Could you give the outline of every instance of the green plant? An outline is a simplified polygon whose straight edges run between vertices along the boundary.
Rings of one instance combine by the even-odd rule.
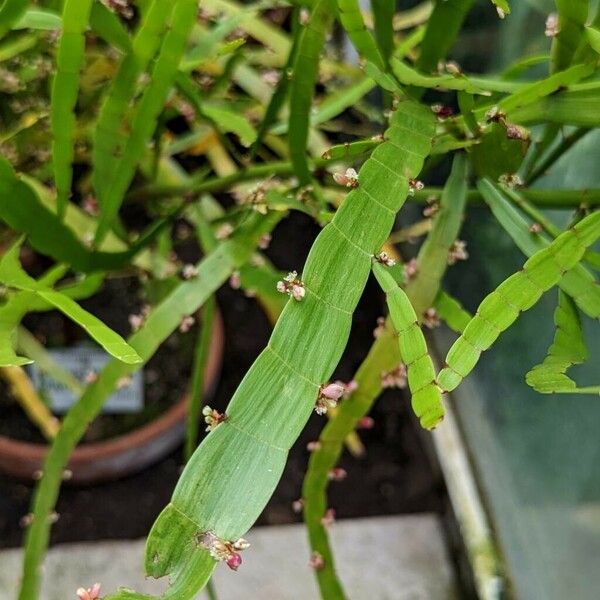
[[[171,500],[149,533],[145,572],[153,577],[169,576],[171,586],[163,598],[191,599],[208,581],[219,560],[238,568],[245,535],[267,503],[281,475],[288,452],[314,410],[330,417],[311,456],[303,490],[303,504],[316,574],[324,598],[345,598],[323,524],[329,475],[350,437],[386,385],[408,386],[414,411],[424,428],[431,429],[444,419],[443,393],[455,389],[497,337],[551,288],[559,287],[555,340],[542,364],[527,373],[527,383],[541,392],[599,393],[597,385],[580,388],[564,373],[587,358],[579,318],[600,318],[599,255],[592,247],[600,236],[600,190],[533,189],[533,182],[600,123],[600,85],[598,81],[598,15],[592,15],[589,1],[557,2],[557,30],[551,32],[551,54],[536,62],[523,59],[497,75],[465,74],[448,56],[474,0],[451,0],[423,4],[410,14],[395,11],[391,2],[371,0],[372,15],[362,14],[358,0],[323,0],[238,4],[231,0],[45,1],[34,3],[6,1],[0,7],[0,58],[5,96],[1,104],[0,218],[3,222],[0,279],[5,288],[0,314],[0,367],[17,367],[31,360],[17,355],[16,336],[25,314],[58,308],[115,357],[84,390],[55,433],[35,496],[26,539],[21,600],[39,598],[40,570],[63,471],[70,454],[120,380],[145,364],[169,335],[202,306],[206,326],[213,319],[215,291],[229,279],[255,294],[275,324],[270,342],[254,363],[223,414],[203,408],[210,431],[196,450],[209,327],[202,328],[196,346],[186,447],[187,464]],[[458,234],[470,203],[484,204],[528,259],[522,268],[485,297],[472,317],[443,288],[446,268],[467,255]],[[132,272],[159,288],[149,314],[126,341],[74,302],[94,294],[104,279]],[[347,343],[354,311],[372,271],[388,299],[389,315],[350,386],[329,381]],[[272,230],[292,211],[302,211],[322,227],[303,267],[287,275],[277,272],[260,252]],[[421,326],[434,327],[441,319],[460,335],[443,362],[431,353]],[[184,268],[172,255],[182,220],[195,230],[203,259]],[[364,63],[364,69],[343,60],[327,38],[335,25],[345,31]],[[23,246],[54,263],[37,279],[25,272],[18,259]],[[425,205],[424,218],[398,227],[398,213],[406,200]],[[546,207],[573,211],[572,225],[563,230],[543,212]],[[31,343],[25,330],[25,353],[53,369],[43,349]],[[425,236],[415,259],[393,242]],[[282,5],[287,19],[278,27],[264,10]],[[421,183],[446,172],[452,167],[443,190]],[[486,3],[492,14],[509,15],[508,2]],[[122,600],[147,597],[122,589],[109,597]],[[531,76],[529,68],[544,64],[548,73]]]

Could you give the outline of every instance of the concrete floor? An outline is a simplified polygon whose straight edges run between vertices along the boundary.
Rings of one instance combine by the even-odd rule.
[[[351,600],[456,600],[458,596],[439,521],[436,516],[427,514],[395,517],[380,517],[336,522],[331,531],[339,572]],[[215,583],[220,600],[315,600],[319,598],[314,578],[307,564],[309,552],[304,527],[299,525],[256,528],[246,536],[253,546],[243,554],[244,562],[237,574],[220,565],[216,570]],[[160,594],[165,582],[144,579],[142,572],[143,541],[114,541],[63,545],[52,548],[46,560],[43,588],[40,600],[76,600],[75,589],[101,581],[104,594],[114,590],[120,585],[142,592]],[[19,550],[0,551],[0,600],[15,600],[20,570],[21,554]]]

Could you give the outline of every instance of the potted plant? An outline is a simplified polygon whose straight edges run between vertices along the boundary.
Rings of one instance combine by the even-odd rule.
[[[237,571],[250,544],[244,537],[263,509],[281,477],[289,451],[313,413],[328,418],[312,450],[301,497],[295,502],[307,525],[312,551],[310,558],[323,598],[345,598],[326,532],[334,517],[326,502],[327,483],[345,477],[337,463],[345,443],[355,444],[355,429],[370,427],[369,410],[384,388],[405,388],[416,420],[425,431],[444,427],[445,397],[470,375],[482,354],[550,289],[559,289],[555,338],[545,358],[527,371],[527,383],[540,393],[598,393],[597,385],[579,386],[566,371],[584,360],[581,319],[600,317],[595,244],[600,235],[599,193],[576,190],[533,190],[532,183],[598,122],[598,21],[586,2],[560,3],[546,27],[553,56],[519,61],[499,76],[471,74],[446,58],[474,2],[451,0],[398,15],[392,2],[373,0],[371,16],[366,19],[357,0],[317,0],[256,15],[262,7],[206,0],[199,13],[197,0],[98,3],[66,0],[61,11],[2,7],[0,18],[9,40],[20,40],[19,28],[31,28],[32,47],[52,62],[49,133],[31,117],[10,136],[12,155],[0,162],[0,215],[13,242],[0,261],[0,278],[11,294],[24,293],[51,303],[80,323],[83,317],[53,280],[26,273],[17,259],[21,243],[74,273],[113,273],[143,266],[158,281],[176,240],[169,225],[182,220],[194,231],[204,258],[180,268],[181,277],[155,285],[156,301],[127,341],[101,323],[88,330],[114,356],[67,413],[45,459],[27,531],[21,600],[38,597],[39,569],[62,474],[74,449],[119,383],[167,348],[170,336],[227,284],[256,297],[275,322],[271,337],[223,411],[194,402],[190,407],[187,464],[171,499],[149,533],[145,565],[147,576],[170,578],[169,597],[185,600],[207,585],[219,561]],[[470,203],[484,204],[525,257],[522,267],[484,294],[472,315],[444,288],[444,273],[469,255],[460,233]],[[387,315],[374,323],[374,342],[354,375],[343,382],[332,377],[352,330],[354,313],[369,277],[385,301]],[[275,228],[292,211],[301,212],[322,228],[303,263],[278,273],[264,255]],[[334,26],[343,30],[361,58],[361,66],[340,60],[336,47],[325,43]],[[457,334],[446,355],[439,361],[430,350],[430,332],[443,322]],[[51,169],[40,159],[29,164],[32,142],[51,139]],[[571,222],[560,228],[541,211],[550,206],[572,211]],[[22,58],[16,93],[44,95],[36,78],[29,92]],[[510,13],[509,2],[494,0],[481,9],[502,19]],[[422,215],[407,220],[406,202],[421,204]],[[122,589],[107,597],[121,600],[145,597]],[[208,433],[193,454],[201,415]],[[98,598],[98,587],[79,590],[80,598]],[[80,220],[89,194],[97,210]],[[561,126],[584,128],[563,137]],[[44,38],[35,28],[59,32]],[[543,74],[529,71],[543,63]]]

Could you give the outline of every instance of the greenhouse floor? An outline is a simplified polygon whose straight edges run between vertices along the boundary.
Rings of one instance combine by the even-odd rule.
[[[336,553],[338,570],[352,600],[456,600],[459,596],[441,525],[438,516],[430,514],[344,520],[332,526],[331,534]],[[236,574],[221,566],[216,571],[215,582],[219,600],[312,600],[318,598],[316,584],[307,564],[309,552],[304,528],[298,524],[256,528],[247,536],[253,547],[243,554],[244,563]],[[165,587],[162,581],[146,580],[142,575],[143,541],[111,541],[60,545],[51,549],[45,564],[42,598],[46,600],[75,600],[75,590],[81,586],[90,586],[97,581],[102,583],[102,593],[112,592],[120,585],[148,593],[160,593]],[[20,571],[21,550],[0,551],[0,600],[14,600]]]

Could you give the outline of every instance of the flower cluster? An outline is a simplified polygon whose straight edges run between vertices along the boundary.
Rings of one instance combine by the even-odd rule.
[[[359,186],[358,175],[354,168],[349,168],[343,173],[334,173],[333,176],[334,181],[340,185],[344,186],[348,188],[355,188]]]
[[[198,276],[198,271],[197,267],[193,264],[187,264],[183,266],[181,273],[183,279],[188,280],[192,279]]]
[[[179,327],[179,331],[182,333],[187,333],[195,323],[195,319],[192,315],[188,315],[183,317],[180,323]]]
[[[345,479],[347,475],[347,473],[345,469],[341,467],[335,467],[328,472],[328,479],[332,481],[337,482],[341,481]]]
[[[423,323],[427,328],[432,329],[439,326],[441,322],[438,313],[433,307],[426,310],[423,316]]]
[[[419,191],[424,189],[424,183],[419,180],[413,179],[409,179],[409,188],[408,192],[410,196],[414,195],[415,191]]]
[[[383,388],[399,388],[401,389],[406,388],[407,382],[407,372],[406,367],[402,362],[396,367],[389,371],[381,372],[381,383]]]
[[[100,597],[100,587],[101,587],[99,583],[95,583],[92,587],[86,589],[82,587],[77,589],[76,594],[79,600],[98,600]]]
[[[204,417],[204,420],[207,425],[206,430],[208,432],[213,431],[218,425],[226,420],[226,414],[220,412],[214,409],[207,405],[203,408],[202,413]]]
[[[315,407],[315,412],[320,415],[323,415],[327,413],[328,409],[335,408],[345,392],[345,386],[340,382],[334,382],[320,387],[318,396]]]
[[[306,292],[303,282],[299,279],[296,271],[292,271],[281,280],[277,282],[277,291],[287,294],[292,297],[297,301],[301,301],[304,297]]]
[[[341,398],[347,398],[359,387],[356,381],[352,380],[346,384],[340,381],[336,381],[332,383],[322,385],[319,390],[319,394],[316,402],[315,411],[317,414],[322,415],[326,413],[328,409],[336,407]]]
[[[242,563],[242,559],[239,553],[250,546],[249,542],[243,538],[233,541],[223,540],[211,531],[207,531],[197,536],[197,540],[199,544],[207,548],[212,558],[218,561],[224,561],[230,569],[236,571]]]
[[[387,254],[386,252],[382,251],[374,257],[377,262],[386,266],[391,267],[395,265],[396,261]]]
[[[470,257],[466,249],[466,242],[462,240],[456,240],[450,248],[447,259],[448,265],[453,265],[460,260],[466,260]]]

